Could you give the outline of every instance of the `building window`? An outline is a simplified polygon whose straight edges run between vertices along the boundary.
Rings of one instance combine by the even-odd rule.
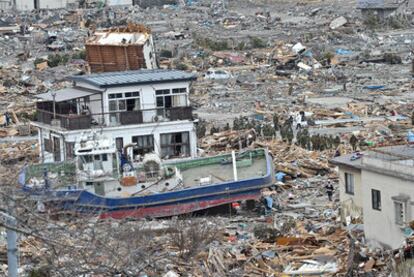
[[[50,139],[46,139],[45,137],[44,142],[44,151],[47,152],[51,153],[53,152],[52,148],[52,144]]]
[[[378,210],[381,211],[381,192],[378,190],[373,189],[371,190],[372,202],[372,207],[374,210]]]
[[[189,132],[180,132],[182,133],[177,133],[161,134],[161,158],[184,157],[190,155],[190,151]]]
[[[187,93],[187,89],[185,88],[174,88],[176,89],[172,89],[172,93],[174,94],[181,93]]]
[[[126,103],[124,99],[120,99],[116,100],[110,100],[109,103],[109,110],[110,112],[119,111],[125,111],[126,109]]]
[[[108,95],[109,103],[109,111],[111,112],[124,111],[136,111],[140,110],[140,93],[136,91],[137,92],[118,93],[114,94],[110,94]]]
[[[157,96],[160,95],[166,95],[170,94],[170,89],[165,89],[161,90],[156,90],[156,94]]]
[[[397,201],[394,202],[395,216],[395,223],[399,225],[403,225],[405,223],[406,219],[406,207],[405,203]]]
[[[186,88],[175,88],[177,89],[172,89],[172,94],[170,89],[162,90],[156,90],[156,100],[157,108],[163,109],[162,108],[180,107],[187,106],[187,92]],[[158,114],[161,115],[163,114]]]
[[[132,142],[137,144],[133,147],[133,153],[134,157],[137,155],[144,155],[148,153],[150,153],[154,151],[154,139],[152,135],[148,135],[144,136],[132,136]]]
[[[66,155],[66,159],[69,160],[74,158],[75,157],[74,152],[74,144],[76,143],[72,142],[67,142],[65,143]]]
[[[347,194],[351,194],[354,195],[354,175],[349,173],[345,173],[345,191]]]
[[[116,147],[116,148],[118,151],[122,151],[123,149],[123,138],[121,137],[119,137],[115,139]]]

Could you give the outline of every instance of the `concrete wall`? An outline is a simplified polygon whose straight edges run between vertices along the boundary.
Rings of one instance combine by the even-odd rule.
[[[362,193],[364,197],[363,209],[364,227],[365,235],[368,240],[374,240],[392,248],[397,248],[404,242],[403,228],[395,223],[395,214],[393,197],[403,194],[409,196],[409,200],[407,203],[407,211],[406,222],[413,220],[414,190],[414,180],[410,181],[388,176],[366,170],[362,170]],[[372,208],[371,190],[374,189],[381,191],[381,212]]]
[[[346,218],[350,216],[353,218],[362,218],[363,197],[362,192],[361,174],[361,170],[356,169],[349,167],[344,166],[340,166],[338,174],[339,174],[339,194],[341,206],[341,221],[346,224]],[[345,173],[349,173],[354,175],[354,195],[346,193],[345,184]]]

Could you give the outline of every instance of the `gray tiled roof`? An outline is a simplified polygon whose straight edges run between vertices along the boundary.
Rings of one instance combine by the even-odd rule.
[[[414,159],[414,146],[410,145],[397,145],[395,146],[379,147],[371,151],[363,152],[364,156],[367,156],[380,159],[386,161],[395,161],[409,159]],[[335,165],[339,165],[351,167],[357,169],[361,169],[363,166],[361,162],[363,159],[351,160],[352,154],[332,158],[329,162]]]
[[[196,79],[196,74],[188,73],[184,71],[176,70],[169,70],[159,69],[151,70],[143,69],[141,70],[128,71],[120,72],[111,72],[96,74],[76,76],[70,77],[71,80],[75,81],[82,81],[90,84],[94,86],[102,88],[106,87],[123,86],[142,84],[155,83],[169,82],[180,81],[190,81]]]

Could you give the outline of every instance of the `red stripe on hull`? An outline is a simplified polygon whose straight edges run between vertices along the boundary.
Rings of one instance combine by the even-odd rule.
[[[237,196],[229,198],[202,201],[198,202],[184,203],[172,205],[167,205],[151,207],[143,207],[135,209],[115,211],[103,213],[100,216],[101,219],[112,218],[116,219],[129,218],[157,217],[162,217],[178,215],[192,212],[206,209],[221,205],[244,200],[249,200],[256,199],[260,198],[260,193],[256,194],[252,194]]]

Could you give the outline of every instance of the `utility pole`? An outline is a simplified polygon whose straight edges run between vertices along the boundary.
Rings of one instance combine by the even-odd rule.
[[[17,235],[15,230],[10,229],[6,227],[7,239],[7,247],[8,269],[8,277],[17,277],[18,275],[18,258],[17,239]],[[16,219],[12,216],[3,212],[0,212],[0,220],[5,223],[5,225],[15,228],[16,226]]]

